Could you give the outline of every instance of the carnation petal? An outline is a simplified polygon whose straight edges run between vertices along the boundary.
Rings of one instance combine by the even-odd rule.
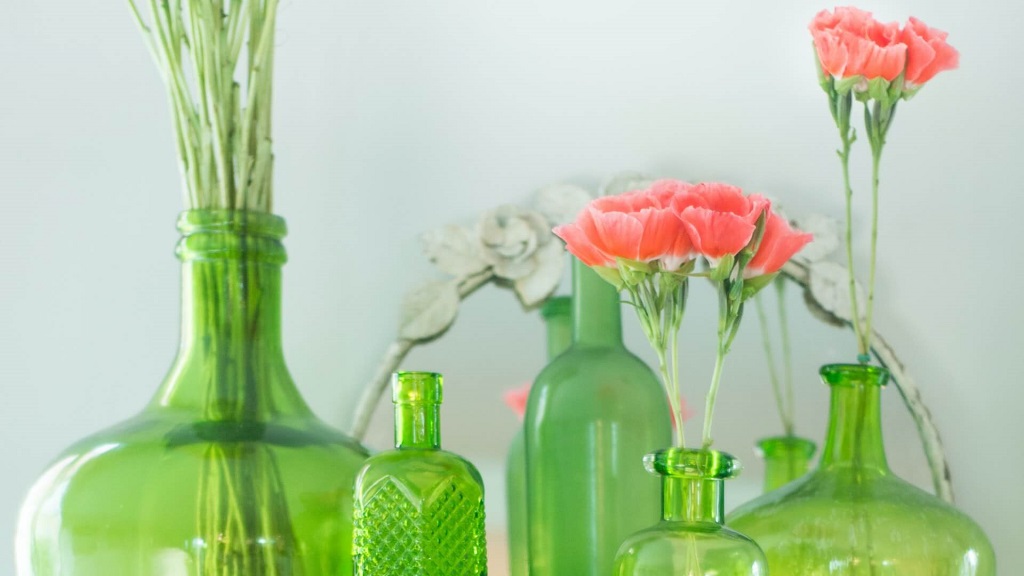
[[[706,208],[691,207],[684,210],[680,215],[696,251],[713,262],[728,254],[735,255],[749,243],[756,227],[744,218],[736,214],[711,210]]]
[[[812,235],[793,229],[785,219],[773,213],[769,213],[760,245],[757,252],[748,264],[744,272],[745,277],[753,277],[775,273],[797,252],[813,239]]]
[[[552,232],[564,241],[567,250],[588,266],[605,266],[614,265],[614,259],[597,248],[578,224],[574,223],[555,227]]]

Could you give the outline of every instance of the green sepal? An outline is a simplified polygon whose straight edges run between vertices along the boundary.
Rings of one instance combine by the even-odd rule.
[[[613,268],[601,266],[595,266],[591,268],[603,279],[613,285],[616,289],[621,291],[625,287],[625,283],[618,269],[617,268]]]
[[[735,261],[735,256],[731,254],[726,254],[720,261],[717,266],[710,271],[709,277],[712,281],[721,282],[730,277]]]
[[[834,89],[836,94],[840,96],[844,96],[850,93],[854,87],[861,83],[865,78],[862,76],[853,76],[855,77],[846,78],[839,80],[834,83]]]
[[[765,287],[772,283],[778,275],[778,271],[771,274],[767,274],[751,278],[745,280],[742,293],[742,302],[752,297]]]
[[[623,282],[627,285],[632,286],[638,285],[651,275],[657,271],[656,265],[623,258],[616,258],[618,270]]]

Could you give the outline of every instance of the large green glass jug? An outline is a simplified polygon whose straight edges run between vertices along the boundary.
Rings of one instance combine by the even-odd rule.
[[[622,345],[620,299],[615,289],[575,258],[573,264],[573,345],[554,360],[538,375],[530,392],[524,423],[526,445],[530,575],[535,576],[609,576],[616,551],[626,536],[657,521],[660,497],[658,482],[639,465],[644,455],[672,443],[667,396],[651,369]]]
[[[351,574],[351,528],[352,484],[366,454],[362,447],[316,418],[299,395],[284,362],[280,333],[281,267],[284,261],[285,220],[269,214],[240,211],[188,211],[181,216],[178,255],[182,262],[182,326],[179,353],[156,397],[138,416],[76,443],[57,458],[32,488],[20,514],[16,547],[18,576],[307,576]]]
[[[772,576],[995,576],[995,557],[990,543],[978,525],[957,509],[895,476],[888,467],[882,437],[879,395],[889,376],[885,368],[863,365],[841,365],[825,365],[820,371],[825,382],[831,386],[831,410],[825,447],[816,471],[739,507],[730,516],[727,524],[756,540],[765,552]]]
[[[521,426],[510,444],[506,464],[508,536],[510,571],[511,576],[529,576],[528,551],[528,523],[527,518],[525,440]],[[572,342],[571,298],[562,296],[549,299],[542,308],[541,313],[545,321],[547,337],[547,358],[549,362],[566,350]]]
[[[456,455],[440,449],[440,425],[439,410],[442,399],[442,380],[440,374],[425,372],[401,372],[394,375],[392,383],[395,408],[395,449],[371,456],[360,471],[355,486],[354,525],[354,561],[356,576],[481,576],[487,574],[484,492],[483,480],[471,463]]]

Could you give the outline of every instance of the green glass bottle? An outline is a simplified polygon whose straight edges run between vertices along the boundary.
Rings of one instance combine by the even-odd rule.
[[[442,379],[439,374],[424,372],[399,372],[393,376],[393,399],[395,406],[395,449],[377,454],[368,459],[356,478],[354,516],[354,565],[357,576],[479,576],[487,574],[484,493],[482,478],[472,464],[457,455],[441,450],[439,412],[442,396]]]
[[[750,538],[723,525],[724,512],[724,480],[736,476],[740,469],[739,462],[729,455],[718,451],[671,448],[647,455],[644,459],[648,471],[662,475],[662,516],[660,522],[627,538],[622,544],[615,560],[613,576],[766,576],[768,572],[764,554]]]
[[[508,452],[506,468],[508,535],[510,570],[510,576],[529,576],[528,551],[528,533],[526,485],[525,441],[522,426],[513,438]],[[541,311],[547,330],[547,358],[549,362],[566,350],[572,342],[571,299],[565,296],[548,299]]]
[[[797,436],[786,435],[767,438],[757,441],[757,454],[762,458],[765,467],[764,484],[764,492],[772,491],[806,474],[810,468],[810,464],[817,447],[813,441]]]
[[[530,575],[535,576],[609,576],[616,550],[628,535],[657,521],[659,490],[657,481],[639,466],[644,455],[672,443],[667,396],[651,369],[622,345],[620,299],[615,289],[575,258],[573,264],[573,345],[554,360],[538,375],[531,390],[524,421],[526,445]]]
[[[32,488],[20,514],[16,550],[18,576],[106,576],[117,575],[254,576],[351,574],[351,486],[367,452],[357,444],[316,418],[301,398],[285,366],[280,335],[281,267],[286,257],[281,241],[285,233],[284,219],[268,214],[239,211],[188,211],[180,217],[182,276],[182,326],[179,353],[156,397],[138,416],[74,444],[57,459]]]
[[[890,374],[883,368],[864,365],[826,365],[820,370],[824,381],[831,386],[831,408],[826,444],[816,471],[741,506],[730,515],[729,525],[756,540],[765,552],[772,576],[994,576],[996,572],[993,549],[983,531],[969,517],[936,497],[896,477],[888,467],[883,444],[880,411],[880,393]]]

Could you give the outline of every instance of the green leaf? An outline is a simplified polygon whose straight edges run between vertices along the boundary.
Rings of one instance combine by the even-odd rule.
[[[735,261],[734,255],[730,254],[726,254],[720,261],[716,267],[711,270],[709,276],[712,281],[721,282],[729,278]]]
[[[591,268],[603,279],[613,285],[616,289],[621,291],[625,287],[625,283],[618,269],[600,266],[596,266]]]
[[[772,283],[772,282],[778,275],[777,271],[776,273],[763,275],[747,279],[744,283],[742,297],[742,301],[745,301],[752,297],[765,287]]]

